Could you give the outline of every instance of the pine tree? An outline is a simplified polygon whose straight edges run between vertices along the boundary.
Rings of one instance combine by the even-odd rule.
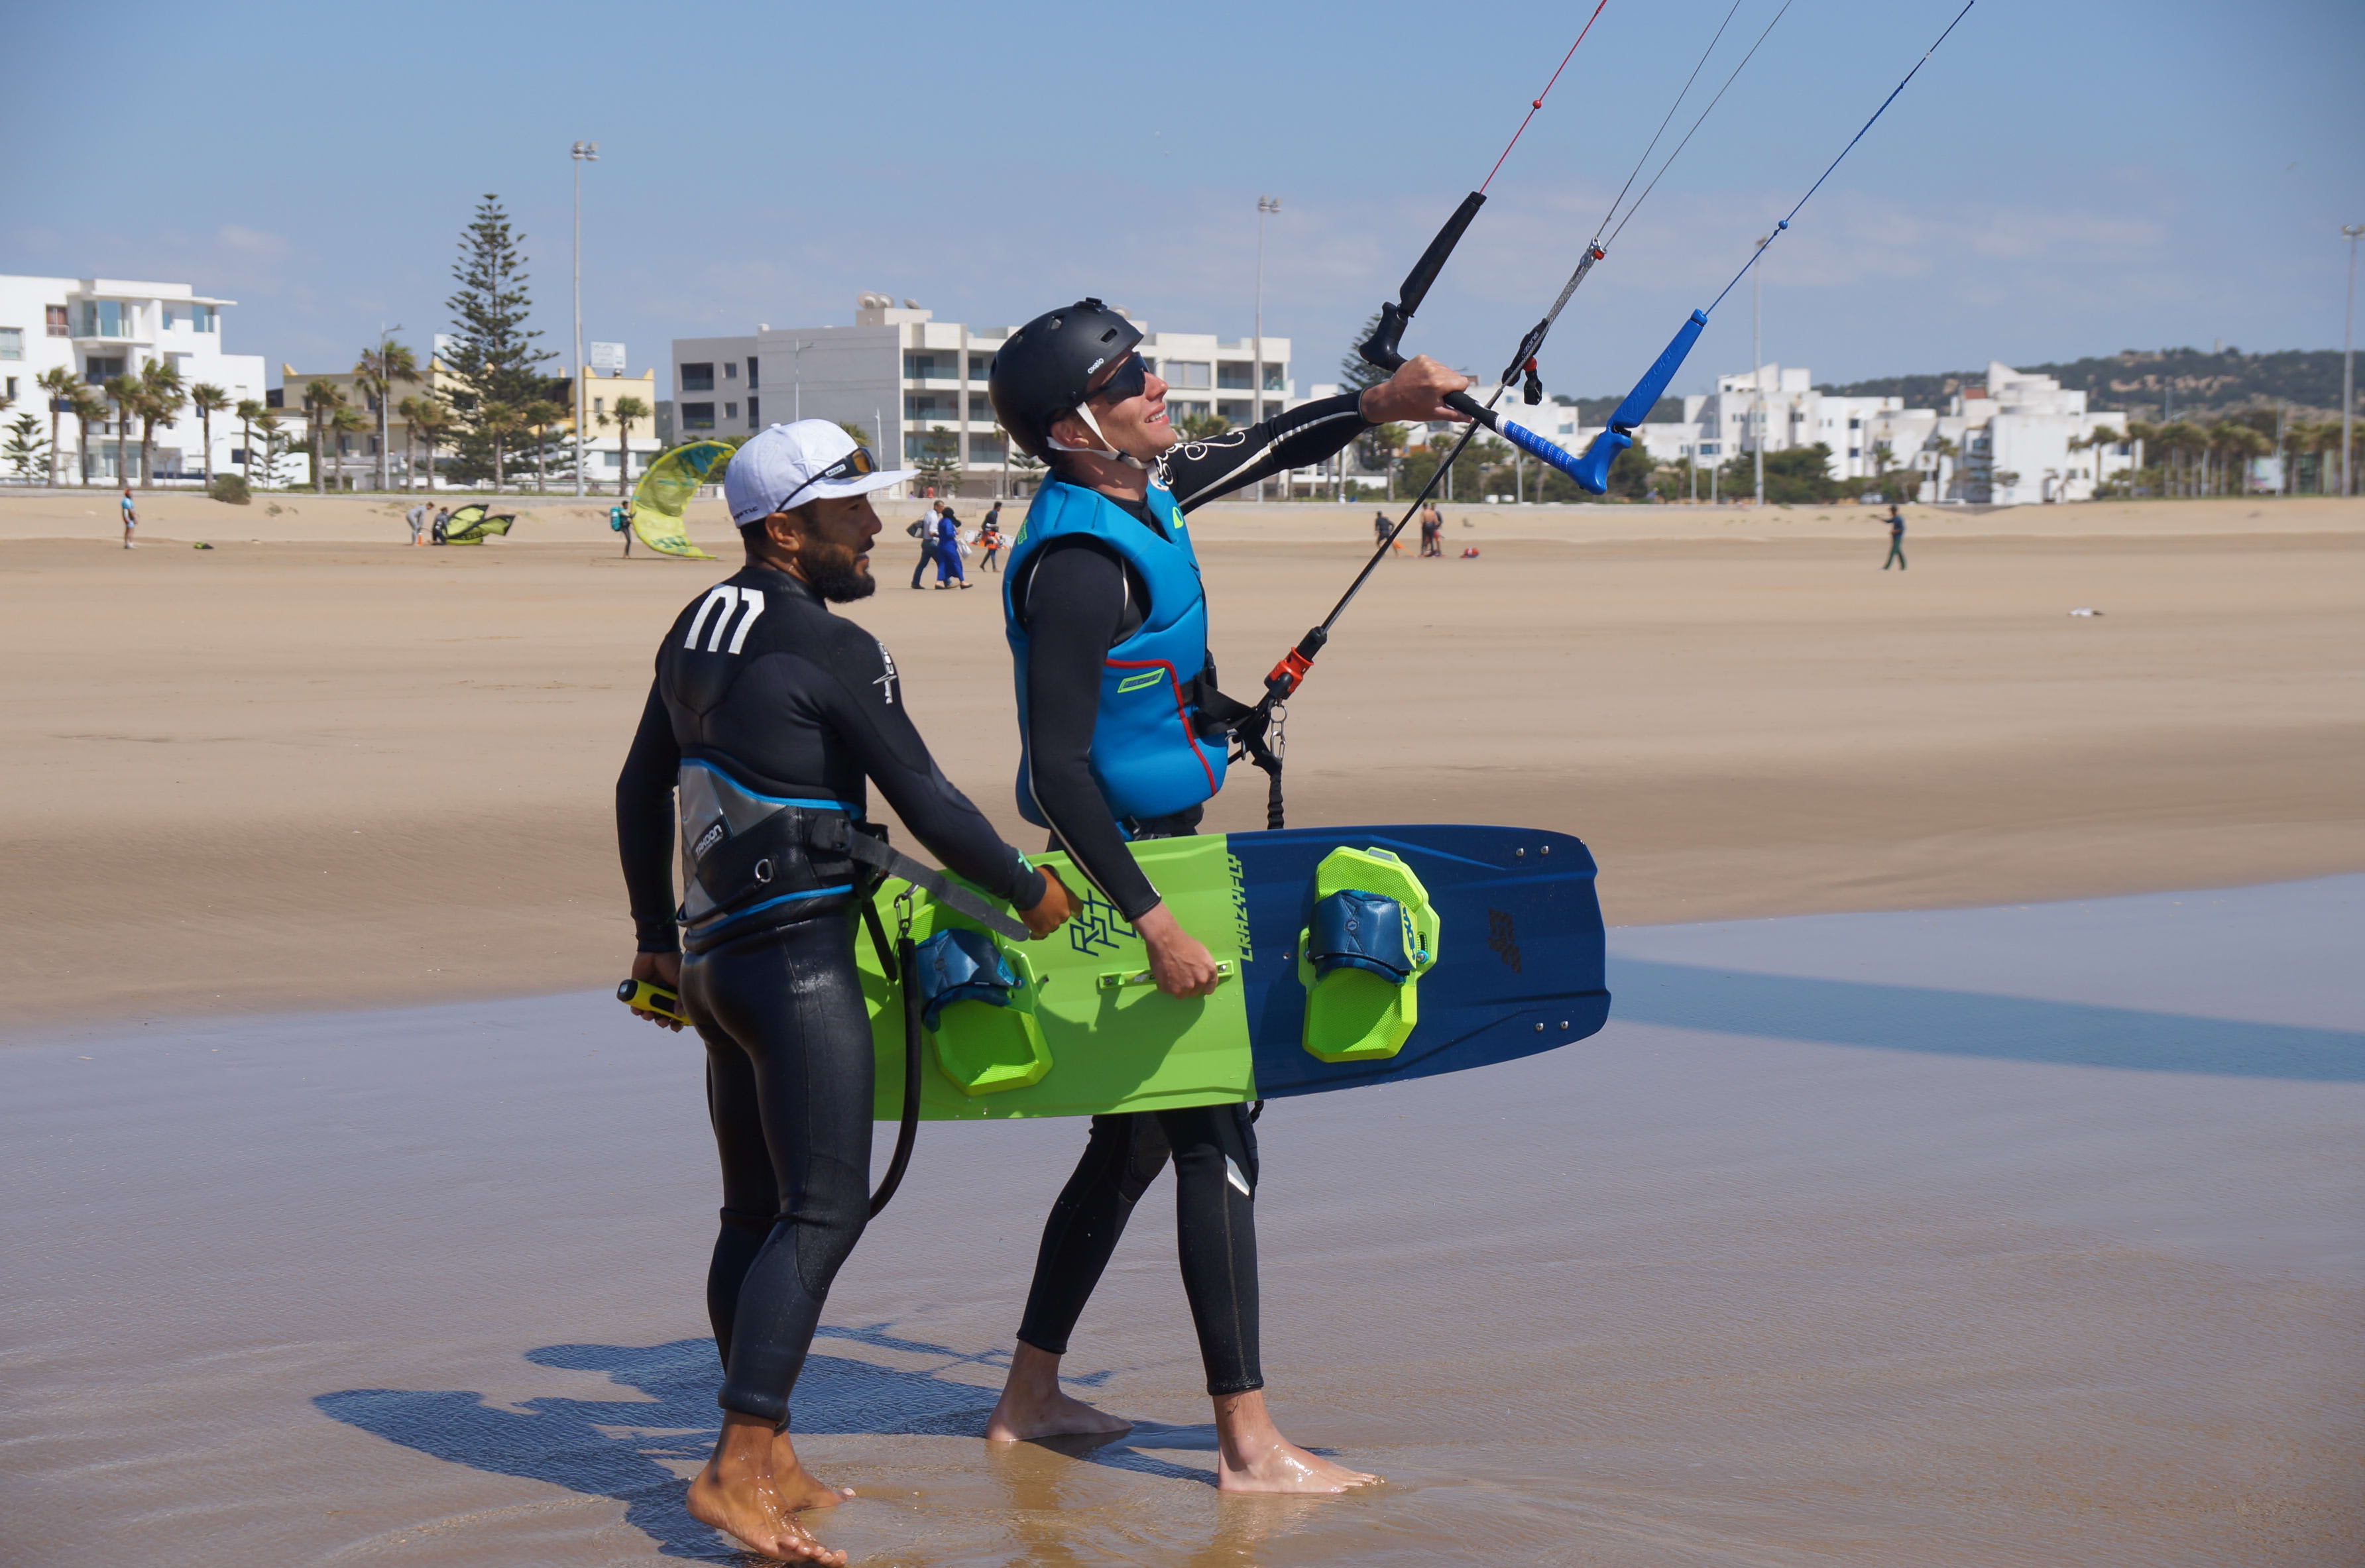
[[[518,411],[543,397],[546,383],[535,366],[557,356],[536,346],[540,332],[526,326],[532,309],[521,245],[497,196],[488,194],[462,235],[453,273],[458,287],[446,302],[454,324],[454,344],[442,362],[463,388],[454,400],[454,410],[465,423],[449,472],[464,481],[496,474],[503,465],[494,449],[513,440],[514,424],[495,410]]]

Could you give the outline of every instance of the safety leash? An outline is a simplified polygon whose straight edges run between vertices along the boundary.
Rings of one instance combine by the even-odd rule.
[[[888,965],[891,983],[900,976],[904,982],[900,987],[904,1030],[903,1092],[897,1141],[889,1166],[869,1201],[869,1215],[874,1219],[892,1199],[906,1171],[913,1148],[920,1108],[923,1031],[922,1004],[916,981],[915,946],[912,938],[913,889],[908,885],[895,896],[898,926],[893,962]],[[866,902],[874,940],[880,943],[882,965],[888,960],[874,907]]]

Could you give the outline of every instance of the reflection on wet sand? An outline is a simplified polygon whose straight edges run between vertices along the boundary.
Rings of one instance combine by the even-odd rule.
[[[1079,1330],[1071,1386],[1138,1424],[1114,1441],[987,1445],[981,1434],[1004,1372],[1039,1216],[1070,1164],[1072,1125],[931,1126],[901,1196],[856,1251],[793,1404],[800,1450],[821,1478],[858,1491],[812,1528],[860,1562],[918,1565],[1584,1563],[1588,1568],[1984,1568],[2348,1563],[2365,1532],[2356,1325],[2365,1309],[2365,1014],[2350,961],[2365,878],[2171,899],[1664,929],[1615,935],[1623,1016],[1585,1045],[1479,1073],[1270,1104],[1265,1118],[1268,1364],[1288,1370],[1285,1423],[1390,1484],[1338,1499],[1219,1496],[1195,1346],[1161,1227],[1136,1227]],[[715,1350],[697,1325],[712,1185],[695,1058],[647,1041],[601,997],[383,1014],[221,1022],[15,1045],[0,1057],[0,1249],[13,1271],[0,1310],[0,1508],[16,1560],[203,1565],[364,1562],[465,1568],[741,1560],[681,1512],[682,1488],[717,1432]]]

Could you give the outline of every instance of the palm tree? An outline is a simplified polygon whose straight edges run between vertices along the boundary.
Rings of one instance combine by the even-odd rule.
[[[455,420],[448,406],[432,392],[420,398],[406,400],[408,429],[424,444],[426,460],[423,487],[432,494],[434,488],[434,457],[438,444],[455,428]]]
[[[389,404],[392,385],[398,383],[417,384],[420,378],[417,360],[411,348],[384,338],[375,347],[364,350],[353,367],[357,384],[370,398],[377,417],[376,488],[382,492],[388,488]]]
[[[1934,502],[1944,502],[1948,486],[1945,477],[1945,465],[1956,458],[1959,450],[1955,442],[1946,437],[1933,435],[1925,444],[1925,450],[1933,454],[1932,478]]]
[[[238,402],[234,412],[241,426],[241,467],[251,485],[253,478],[252,442],[252,426],[266,411],[264,404],[253,399],[242,399]]]
[[[612,409],[619,434],[619,474],[617,493],[621,497],[628,493],[631,485],[630,467],[630,443],[632,424],[635,421],[648,419],[653,411],[648,405],[633,396],[626,395],[617,398]],[[867,437],[857,436],[857,444],[869,445]]]
[[[175,423],[187,400],[186,388],[177,366],[168,360],[153,359],[143,365],[140,373],[142,463],[141,488],[151,487],[154,465],[152,448],[156,426]]]
[[[140,400],[141,389],[139,380],[130,375],[119,375],[106,379],[102,389],[116,409],[115,429],[117,465],[116,478],[129,486],[125,442],[129,421]]]
[[[315,379],[308,385],[302,398],[302,405],[306,411],[308,432],[311,454],[313,484],[316,494],[326,493],[322,439],[327,422],[334,410],[344,406],[345,399],[341,389],[326,379]]]
[[[67,398],[69,413],[76,420],[78,427],[78,462],[81,486],[87,487],[91,481],[90,432],[93,424],[104,421],[107,411],[106,403],[98,392],[84,382],[77,381],[71,383]]]
[[[340,399],[339,403],[330,413],[326,421],[328,431],[338,437],[338,475],[342,482],[343,476],[344,437],[368,432],[372,428],[369,420],[361,410]]]
[[[432,398],[431,394],[426,397],[416,396],[404,398],[394,410],[405,421],[404,488],[409,490],[416,488],[414,458],[419,420]]]
[[[50,487],[56,487],[59,450],[58,442],[62,417],[72,410],[74,393],[86,385],[74,375],[70,366],[59,365],[45,371],[35,378],[35,385],[47,394],[50,416],[50,442],[48,479]]]
[[[537,476],[537,493],[546,493],[546,459],[549,439],[549,427],[566,419],[568,409],[550,399],[537,399],[527,404],[520,412],[522,422],[533,431],[535,438],[534,454]]]
[[[497,495],[502,490],[505,481],[505,458],[510,439],[523,427],[525,420],[517,408],[503,403],[487,403],[479,406],[476,421],[479,430],[490,438],[494,463],[494,490]]]
[[[203,446],[203,477],[209,490],[211,478],[210,463],[210,418],[231,408],[233,401],[227,391],[216,385],[200,383],[189,389],[190,409],[200,418]]]

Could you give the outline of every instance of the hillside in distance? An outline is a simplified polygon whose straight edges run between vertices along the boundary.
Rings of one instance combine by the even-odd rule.
[[[2166,410],[2177,418],[2192,418],[2264,405],[2292,405],[2297,410],[2337,415],[2340,400],[2343,353],[2333,350],[2246,353],[2234,346],[2213,352],[2186,347],[2153,351],[2127,350],[2112,356],[2014,366],[2022,371],[2055,376],[2064,387],[2087,391],[2090,408],[2158,420]],[[1819,390],[1835,395],[1900,397],[1907,407],[1945,409],[1950,397],[1965,386],[1984,386],[1985,367],[1979,370],[1902,375],[1819,386]]]

